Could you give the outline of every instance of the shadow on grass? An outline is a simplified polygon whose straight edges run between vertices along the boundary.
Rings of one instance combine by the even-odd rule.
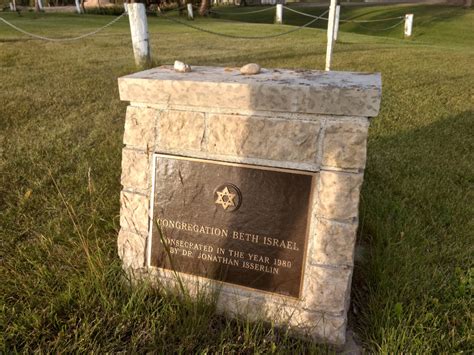
[[[417,350],[421,352],[460,351],[468,349],[470,323],[469,316],[469,292],[465,286],[469,276],[472,252],[472,217],[474,210],[472,206],[474,173],[473,155],[474,111],[466,111],[461,114],[445,118],[427,126],[393,136],[373,138],[369,144],[369,154],[365,181],[362,195],[359,243],[352,292],[353,306],[351,310],[351,321],[357,332],[361,332],[368,348],[377,343],[381,352],[400,352]],[[457,335],[455,343],[439,335],[449,333]]]

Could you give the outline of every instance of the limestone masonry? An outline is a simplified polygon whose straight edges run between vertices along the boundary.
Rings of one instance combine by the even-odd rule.
[[[302,296],[298,299],[186,274],[179,275],[191,291],[204,287],[218,291],[218,307],[223,313],[267,320],[277,325],[287,326],[295,332],[309,336],[316,340],[337,344],[344,344],[352,274],[360,192],[366,160],[366,148],[369,120],[378,114],[381,97],[381,79],[379,74],[299,70],[265,69],[253,76],[242,75],[238,68],[196,67],[190,73],[176,73],[172,67],[164,66],[119,78],[120,99],[130,102],[126,115],[122,160],[120,230],[118,238],[118,251],[125,269],[138,278],[149,277],[168,288],[175,288],[175,276],[168,270],[147,266],[147,243],[151,222],[150,201],[152,194],[152,162],[154,153],[216,161],[304,171],[314,174],[309,214],[307,246],[303,269]]]

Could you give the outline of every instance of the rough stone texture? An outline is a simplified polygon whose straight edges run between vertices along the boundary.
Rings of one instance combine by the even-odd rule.
[[[262,118],[281,119],[293,121],[293,120],[316,121],[323,121],[327,119],[334,120],[333,116],[322,114],[305,113],[283,112],[284,111],[277,112],[256,110],[244,109],[238,109],[228,108],[224,106],[205,106],[206,102],[202,102],[201,105],[197,106],[182,105],[178,103],[173,104],[157,103],[149,103],[131,102],[130,105],[134,107],[139,107],[155,109],[159,112],[169,110],[184,111],[201,112],[207,114],[225,114],[232,115],[237,114],[245,116],[257,116]],[[350,116],[338,116],[338,118],[344,118],[353,119],[356,117]]]
[[[342,267],[334,268],[314,266],[307,266],[305,272],[304,289],[303,293],[306,297],[304,304],[304,308],[312,310],[316,310],[343,315],[346,311],[346,305],[352,274],[352,268],[348,267]]]
[[[258,298],[244,298],[238,297],[228,294],[221,294],[218,299],[217,308],[225,312],[231,313],[235,316],[244,316],[251,320],[267,319],[278,324],[285,324],[294,333],[301,335],[302,334],[318,341],[324,341],[339,344],[345,343],[345,331],[346,319],[342,316],[335,316],[324,313],[308,311],[299,307],[272,302],[266,302]]]
[[[326,124],[323,145],[323,155],[322,164],[323,166],[353,169],[364,169],[366,160],[366,147],[368,128],[368,119],[356,120],[343,119],[345,120],[330,121]]]
[[[146,196],[125,191],[122,191],[121,196],[120,224],[123,229],[138,234],[142,234],[146,235],[148,232],[148,218],[149,200]]]
[[[280,326],[286,326],[296,334],[339,345],[345,342],[360,189],[365,165],[368,118],[377,115],[380,105],[381,83],[379,74],[310,71],[274,70],[262,69],[261,73],[251,76],[241,75],[238,68],[193,67],[193,71],[185,74],[175,72],[172,67],[162,67],[119,78],[120,97],[133,103],[127,109],[122,163],[121,228],[118,239],[118,251],[124,266],[136,278],[145,277],[168,290],[180,292],[173,271],[146,266],[146,237],[148,233],[151,178],[150,165],[152,153],[170,154],[229,162],[296,169],[314,172],[308,239],[301,299],[251,289],[186,274],[178,274],[190,294],[196,296],[204,291],[216,296],[218,310],[234,316],[266,320]]]
[[[145,249],[146,237],[133,233],[122,230],[120,230],[117,242],[118,246],[118,252],[119,256],[122,260],[123,264],[125,268],[130,268],[134,269],[143,267],[145,264]]]
[[[212,154],[230,155],[242,157],[252,157],[273,160],[279,160],[315,164],[317,159],[318,144],[317,144],[320,127],[320,122],[275,120],[250,116],[210,114],[208,125],[208,152]]]
[[[320,216],[330,219],[341,220],[355,220],[358,216],[358,208],[360,191],[363,180],[363,174],[344,173],[327,171],[321,171],[318,192],[319,199],[316,213]]]
[[[128,106],[126,115],[124,135],[124,144],[136,147],[140,147],[148,150],[153,147],[156,133],[155,124],[156,119],[159,114],[159,111],[154,109],[143,107],[138,107]]]
[[[345,344],[345,329],[347,321],[345,314],[333,314],[304,307],[304,302],[285,297],[275,296],[271,294],[255,292],[248,289],[236,287],[226,284],[216,283],[199,277],[186,274],[180,274],[181,282],[185,284],[190,295],[195,296],[207,294],[215,296],[217,308],[222,313],[238,317],[243,317],[252,321],[265,319],[276,324],[286,325],[295,335],[309,337],[317,341],[329,342],[335,344]],[[182,291],[172,271],[153,268],[144,271],[142,277],[152,281],[159,280],[157,284],[167,290],[178,294]]]
[[[146,152],[127,149],[123,149],[122,154],[122,168],[121,183],[125,188],[129,188],[131,190],[138,190],[147,193],[151,186],[149,156]]]
[[[246,115],[207,113],[192,111],[188,107],[180,110],[163,110],[158,119],[157,138],[154,145],[156,152],[207,159],[303,170],[315,171],[319,170],[319,138],[321,125],[326,118],[318,116],[308,117],[304,116],[298,119],[290,119],[277,116],[270,117],[254,115]]]
[[[171,151],[178,150],[197,151],[201,150],[201,143],[204,138],[205,126],[205,117],[203,113],[186,111],[165,111],[159,117],[157,145],[161,151]]]
[[[381,85],[380,74],[353,73],[347,72],[304,70],[262,69],[260,74],[252,76],[241,75],[238,68],[233,69],[201,66],[193,67],[193,71],[184,75],[175,72],[172,66],[163,66],[156,68],[119,78],[120,99],[127,101],[150,103],[160,103],[198,106],[223,107],[238,109],[243,109],[325,114],[372,117],[377,115],[380,107]]]
[[[240,68],[240,73],[244,75],[254,75],[259,73],[261,69],[260,65],[259,65],[255,63],[250,63],[245,65]]]
[[[356,238],[357,224],[353,223],[341,223],[319,218],[321,219],[317,219],[317,225],[315,234],[311,241],[309,257],[312,264],[335,265],[353,265],[353,257]]]

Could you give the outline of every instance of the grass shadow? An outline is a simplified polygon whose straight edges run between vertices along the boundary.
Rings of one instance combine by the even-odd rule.
[[[417,345],[420,352],[434,352],[441,351],[432,339],[441,333],[458,332],[458,342],[452,345],[451,350],[466,348],[469,341],[469,296],[465,286],[470,273],[469,268],[472,251],[472,217],[474,210],[472,206],[474,173],[473,157],[474,111],[466,111],[452,117],[445,117],[430,125],[392,136],[375,138],[369,144],[369,158],[362,196],[359,246],[364,252],[356,265],[352,294],[353,299],[352,322],[365,339],[382,345],[381,352],[402,352]],[[407,330],[404,334],[393,332],[401,325]],[[451,144],[451,138],[455,134],[458,144]],[[444,317],[450,321],[443,322]]]

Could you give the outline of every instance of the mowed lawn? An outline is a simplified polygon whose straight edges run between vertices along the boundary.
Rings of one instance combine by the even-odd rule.
[[[243,319],[232,321],[216,314],[212,302],[203,298],[196,302],[180,299],[143,285],[131,288],[121,269],[115,246],[118,231],[122,139],[126,104],[119,101],[116,78],[135,71],[127,18],[122,19],[107,30],[84,40],[61,43],[32,40],[0,23],[0,344],[0,352],[148,352],[208,352],[315,353],[329,350],[295,338],[269,324],[249,323]],[[382,72],[383,96],[380,115],[373,120],[369,135],[368,160],[360,212],[359,241],[349,323],[361,345],[369,352],[439,353],[472,352],[473,342],[474,166],[474,11],[459,8],[435,6],[384,6],[342,10],[343,17],[353,13],[361,18],[382,18],[410,12],[415,13],[415,36],[404,41],[401,26],[388,32],[364,31],[353,24],[343,25],[334,54],[333,70]],[[237,40],[204,33],[155,17],[149,18],[154,64],[170,64],[177,58],[193,65],[239,66],[254,61],[265,67],[323,69],[326,32],[314,27],[281,37],[262,40]],[[88,32],[112,20],[110,16],[63,14],[0,14],[4,18],[31,32],[63,38]],[[192,24],[228,34],[252,36],[279,33],[294,27],[265,24],[249,24],[213,18],[195,20]]]

